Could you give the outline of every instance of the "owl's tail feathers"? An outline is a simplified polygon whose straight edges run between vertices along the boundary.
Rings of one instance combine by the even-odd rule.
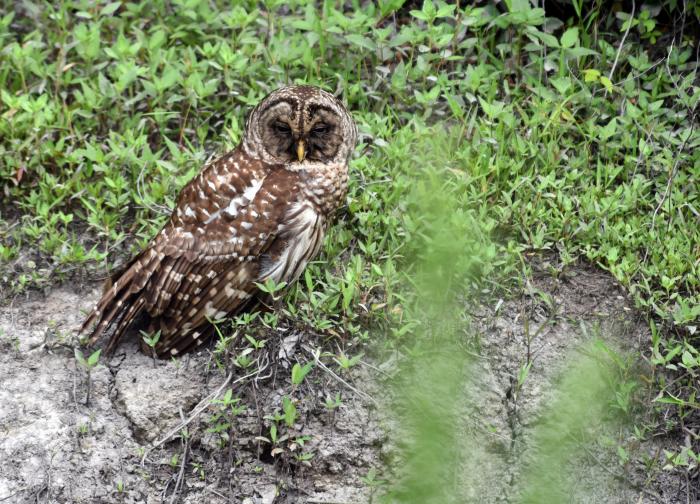
[[[124,332],[139,314],[144,306],[145,300],[142,292],[157,265],[157,253],[151,250],[147,250],[135,258],[120,272],[112,276],[111,282],[107,282],[101,299],[94,307],[80,328],[79,334],[87,333],[89,337],[88,345],[92,346],[114,325],[116,325],[105,347],[105,353],[110,354],[115,348]]]

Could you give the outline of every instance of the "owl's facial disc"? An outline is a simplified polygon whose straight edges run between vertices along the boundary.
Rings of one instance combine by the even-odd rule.
[[[339,119],[335,112],[316,103],[312,102],[293,103],[286,101],[274,105],[262,116],[263,124],[263,132],[262,136],[263,146],[267,152],[283,163],[300,162],[306,160],[324,163],[332,161],[343,139],[338,131]]]
[[[294,86],[275,91],[261,102],[251,114],[246,133],[246,148],[255,149],[255,153],[267,162],[285,164],[309,161],[326,164],[331,163],[347,163],[348,158],[354,148],[356,140],[356,130],[353,122],[342,103],[328,93],[310,86]]]

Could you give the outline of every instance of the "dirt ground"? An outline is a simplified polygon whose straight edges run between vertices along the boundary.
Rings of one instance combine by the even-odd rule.
[[[558,278],[552,277],[552,264],[545,260],[532,262],[533,277],[524,288],[525,294],[519,299],[480,307],[472,317],[480,348],[479,357],[472,364],[470,385],[465,394],[465,404],[478,404],[479,408],[464,413],[467,444],[474,456],[465,460],[462,475],[474,470],[479,477],[469,477],[464,500],[487,502],[541,502],[523,494],[534,474],[527,470],[528,464],[537,462],[537,445],[546,429],[548,417],[565,413],[553,411],[552,405],[565,408],[572,405],[560,397],[563,378],[597,342],[615,353],[616,357],[626,362],[628,378],[635,380],[645,369],[639,358],[640,353],[649,347],[650,336],[648,326],[635,312],[625,293],[608,273],[588,265],[566,268]],[[556,497],[558,502],[597,503],[696,502],[698,494],[681,481],[681,476],[661,471],[662,449],[677,445],[679,440],[653,439],[640,442],[632,436],[633,423],[642,421],[648,412],[637,412],[635,416],[621,422],[586,426],[589,432],[565,434],[567,439],[556,439],[570,448],[572,454],[558,476],[563,478],[568,495]],[[518,387],[518,376],[530,352],[532,364],[522,385]],[[630,460],[624,464],[616,452],[617,443],[627,449]],[[603,414],[614,413],[606,403]],[[650,469],[643,467],[640,460],[648,461]]]
[[[268,356],[277,364],[257,367],[258,373],[244,379],[245,370],[229,375],[217,366],[209,350],[180,360],[156,362],[138,351],[135,342],[122,344],[116,354],[91,371],[90,404],[86,403],[86,371],[77,366],[70,339],[83,318],[81,310],[93,305],[99,291],[64,286],[14,299],[0,310],[0,502],[92,503],[155,502],[275,504],[292,503],[371,503],[375,490],[365,476],[374,469],[383,474],[382,464],[395,450],[387,410],[376,403],[391,404],[391,394],[369,364],[359,365],[343,377],[317,366],[296,393],[300,415],[290,434],[309,438],[295,453],[282,441],[282,454],[272,454],[268,443],[256,438],[269,435],[270,421],[263,418],[281,409],[282,397],[289,393],[288,370],[294,362],[308,362],[317,343],[310,335],[281,333],[277,342],[271,342]],[[623,352],[648,347],[649,336],[645,325],[637,319],[625,296],[607,274],[587,266],[572,267],[555,279],[541,263],[522,298],[478,307],[472,317],[479,341],[475,378],[464,391],[461,431],[465,455],[456,471],[462,502],[520,502],[527,477],[524,468],[536,449],[536,434],[571,352],[597,337]],[[579,455],[566,470],[572,481],[569,502],[695,502],[697,495],[674,475],[659,472],[645,485],[645,473],[635,464],[622,465],[608,445],[594,441],[576,451]],[[236,418],[230,444],[212,429],[212,395],[230,388],[252,406]],[[528,333],[533,364],[523,385],[515,390],[516,377],[527,352]],[[637,451],[656,458],[665,439],[635,445]],[[341,393],[343,405],[332,412],[324,407],[325,401]],[[314,456],[304,464],[295,458],[301,450]],[[180,435],[182,420],[192,418],[185,437]]]
[[[320,371],[314,373],[304,394],[303,404],[314,404],[316,408],[302,411],[294,431],[311,437],[304,449],[315,454],[309,467],[303,464],[290,464],[281,457],[273,458],[257,436],[268,435],[263,417],[280,408],[282,396],[287,390],[283,379],[263,372],[239,387],[231,380],[234,395],[254,395],[260,411],[248,410],[236,418],[234,447],[222,449],[216,434],[208,432],[211,407],[189,425],[190,438],[187,448],[187,465],[181,477],[180,470],[185,447],[180,439],[170,440],[152,451],[148,448],[181,422],[180,412],[187,416],[201,400],[220,388],[227,376],[214,365],[209,352],[187,356],[180,362],[157,361],[155,369],[153,360],[138,351],[135,342],[122,345],[112,358],[92,370],[90,404],[86,406],[86,374],[76,363],[72,349],[61,343],[64,336],[73,334],[83,318],[81,309],[93,305],[99,290],[81,294],[63,286],[44,296],[33,294],[27,299],[17,300],[0,310],[0,383],[0,453],[4,462],[0,467],[0,502],[110,503],[115,502],[169,502],[179,477],[182,489],[180,503],[235,502],[250,504],[269,504],[273,502],[364,502],[366,490],[359,478],[378,463],[378,449],[382,441],[371,409],[338,380]],[[297,347],[278,359],[291,362],[298,358],[309,361],[307,342],[291,336]],[[327,396],[333,397],[341,392],[344,404],[332,414],[322,408]]]

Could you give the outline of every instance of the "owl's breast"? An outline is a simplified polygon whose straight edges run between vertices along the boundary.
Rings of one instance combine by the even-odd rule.
[[[320,169],[310,164],[310,169],[305,170],[302,175],[303,184],[301,185],[304,199],[308,201],[323,215],[328,216],[334,212],[343,203],[347,193],[348,177],[347,165],[322,165]]]

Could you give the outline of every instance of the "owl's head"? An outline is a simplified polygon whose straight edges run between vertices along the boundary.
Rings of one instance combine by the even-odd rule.
[[[276,90],[263,99],[253,110],[248,119],[244,135],[243,146],[248,154],[271,164],[284,164],[307,161],[325,164],[347,164],[356,144],[357,138],[357,130],[355,124],[345,106],[331,94],[313,86],[288,86]]]

